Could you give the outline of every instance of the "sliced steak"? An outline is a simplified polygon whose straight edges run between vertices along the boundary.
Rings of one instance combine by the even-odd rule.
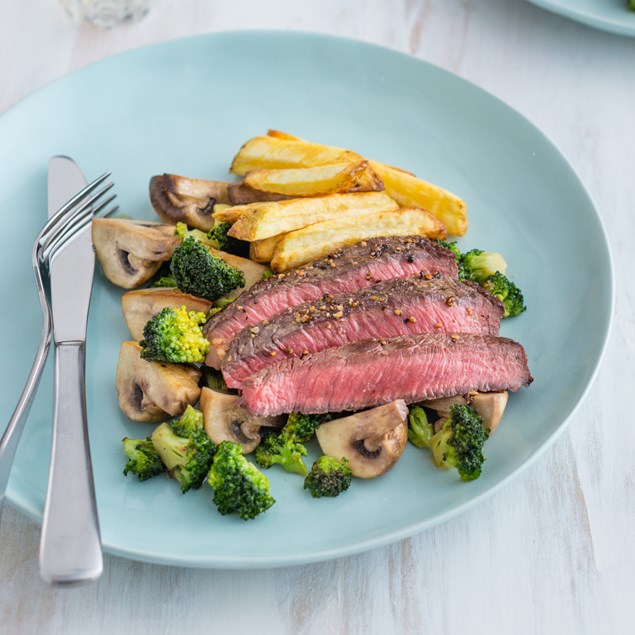
[[[429,280],[419,277],[387,280],[355,292],[336,296],[328,295],[317,301],[296,306],[266,321],[241,331],[232,341],[221,366],[228,387],[241,388],[243,380],[265,367],[290,357],[304,356],[356,341],[435,332],[448,332],[498,335],[503,309],[501,302],[476,284],[439,276]]]
[[[218,369],[232,338],[245,327],[251,326],[280,313],[289,307],[319,299],[326,293],[335,295],[368,287],[382,280],[438,273],[455,278],[459,275],[453,253],[434,242],[418,236],[404,237],[374,238],[358,243],[319,260],[259,282],[241,294],[237,300],[206,323],[204,332],[211,344],[210,352],[205,363]]]
[[[513,340],[487,335],[432,333],[381,340],[368,340],[330,349],[302,358],[292,358],[264,369],[243,383],[242,403],[254,416],[270,416],[288,412],[321,413],[359,410],[402,399],[409,403],[466,393],[472,390],[484,392],[507,390],[515,391],[532,382],[524,348]]]

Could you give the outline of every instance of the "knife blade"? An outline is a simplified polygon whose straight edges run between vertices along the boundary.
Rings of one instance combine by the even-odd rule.
[[[53,584],[74,584],[96,580],[103,570],[103,562],[88,437],[85,391],[85,346],[87,322],[95,264],[89,225],[76,236],[51,262],[50,288],[55,348],[55,403],[51,460],[40,547],[40,572],[43,579]],[[84,175],[72,159],[56,155],[49,160],[48,187],[48,209],[49,217],[77,192],[87,185]]]

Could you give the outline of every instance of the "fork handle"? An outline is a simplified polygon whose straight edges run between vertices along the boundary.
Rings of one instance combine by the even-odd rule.
[[[85,384],[85,342],[62,342],[55,345],[55,404],[51,458],[48,487],[43,519],[40,552],[40,572],[43,579],[51,584],[68,585],[96,580],[102,573],[103,563],[87,427]]]

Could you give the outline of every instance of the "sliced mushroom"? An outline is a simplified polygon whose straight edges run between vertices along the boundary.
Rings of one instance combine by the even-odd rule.
[[[184,293],[175,288],[149,288],[129,291],[122,295],[122,309],[126,323],[133,339],[137,341],[141,340],[143,336],[143,330],[147,322],[165,307],[179,308],[183,306],[189,311],[193,311],[206,313],[210,310],[212,303],[207,300]]]
[[[502,419],[508,400],[508,391],[500,392],[478,393],[471,395],[471,402],[470,404],[483,419],[484,427],[489,429],[490,433],[495,431]]]
[[[227,440],[242,445],[244,455],[252,452],[259,444],[261,440],[261,427],[280,428],[284,425],[284,417],[254,417],[238,404],[239,396],[214,390],[204,387],[201,392],[200,403],[200,408],[203,413],[205,430],[210,438],[217,444]]]
[[[144,361],[140,356],[141,348],[136,342],[125,341],[121,344],[116,376],[116,387],[119,405],[124,413],[132,420],[142,422],[158,422],[183,413],[187,406],[195,404],[200,396],[200,390],[198,383],[201,374],[199,369],[191,365]]]
[[[353,475],[362,478],[372,478],[380,475],[391,469],[403,453],[407,440],[407,422],[408,408],[403,400],[398,400],[391,403],[322,424],[317,430],[316,435],[320,446],[324,454],[338,459],[347,458]]]
[[[135,288],[148,281],[158,270],[163,262],[170,260],[174,249],[181,243],[181,238],[175,235],[174,225],[165,225],[155,222],[120,219],[100,218],[92,221],[92,239],[96,254],[105,276],[115,285],[128,289]]]
[[[165,223],[172,223],[183,222],[190,226],[208,232],[214,225],[212,214],[215,203],[228,203],[228,194],[227,190],[229,183],[225,182],[189,178],[170,174],[152,176],[149,184],[150,200],[156,212]]]
[[[233,205],[241,205],[257,202],[278,201],[288,199],[292,197],[286,195],[263,192],[252,188],[245,184],[242,182],[231,183],[227,188],[228,201]]]
[[[459,395],[422,402],[422,405],[436,411],[441,418],[435,422],[434,427],[435,433],[442,427],[443,423],[450,415],[450,409],[452,405],[461,404],[470,405],[483,419],[483,425],[491,431],[489,432],[494,432],[502,419],[508,400],[508,395],[507,391],[482,393],[474,391],[465,395]]]

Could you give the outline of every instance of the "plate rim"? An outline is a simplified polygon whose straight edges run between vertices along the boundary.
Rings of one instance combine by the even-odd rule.
[[[627,37],[635,37],[635,13],[631,13],[624,7],[625,18],[632,15],[632,24],[627,22],[607,17],[599,16],[593,12],[588,11],[574,7],[567,3],[563,4],[561,0],[527,0],[532,4],[540,8],[595,29]]]
[[[137,47],[106,57],[67,73],[45,84],[12,105],[0,115],[0,121],[43,93],[67,82],[72,82],[77,77],[115,59],[136,55],[140,52],[182,44],[194,40],[268,36],[334,41],[363,48],[371,48],[407,61],[428,67],[444,76],[465,84],[511,112],[540,137],[560,159],[576,180],[581,193],[586,197],[601,229],[601,241],[606,252],[609,300],[603,324],[601,345],[589,376],[577,402],[542,444],[510,473],[485,490],[466,501],[427,519],[412,523],[398,529],[354,543],[332,548],[309,551],[291,556],[277,555],[239,558],[235,556],[227,557],[216,555],[206,558],[199,555],[175,556],[151,550],[128,549],[118,544],[102,543],[104,551],[113,555],[148,563],[192,568],[226,570],[241,569],[261,569],[303,565],[345,557],[385,546],[423,532],[467,511],[494,494],[538,460],[560,437],[584,401],[598,374],[607,350],[614,323],[616,292],[614,261],[604,220],[578,172],[567,157],[538,125],[505,101],[469,80],[428,61],[386,46],[342,36],[297,30],[289,31],[273,29],[251,29],[224,31],[186,36]],[[42,512],[30,505],[23,495],[7,491],[7,501],[16,509],[37,523],[41,522]]]

